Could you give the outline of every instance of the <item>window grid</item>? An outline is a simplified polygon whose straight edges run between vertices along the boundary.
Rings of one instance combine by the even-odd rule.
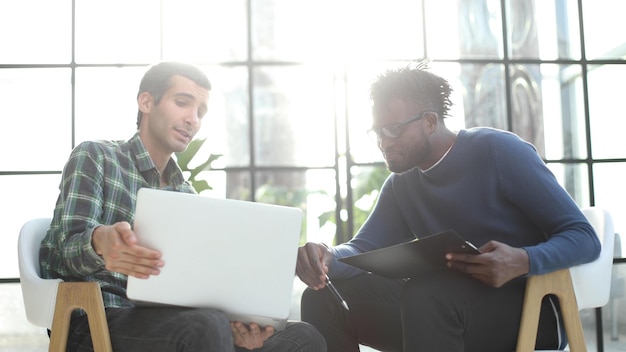
[[[229,60],[218,62],[217,65],[223,67],[243,67],[247,72],[247,88],[246,93],[249,106],[247,112],[249,165],[217,168],[215,170],[230,173],[246,173],[249,180],[250,200],[256,201],[257,190],[262,186],[257,179],[257,174],[265,172],[287,172],[315,170],[332,170],[336,176],[334,180],[335,200],[334,218],[341,219],[343,211],[347,214],[345,226],[337,226],[335,237],[337,242],[345,242],[359,228],[355,223],[355,195],[352,185],[354,178],[352,171],[354,167],[373,167],[384,168],[383,162],[360,162],[355,160],[352,150],[350,131],[350,110],[346,102],[345,107],[336,112],[332,119],[334,126],[333,132],[334,164],[327,166],[260,166],[256,156],[256,126],[254,118],[257,107],[255,100],[255,77],[254,72],[264,67],[278,67],[297,66],[304,63],[296,61],[255,60],[254,56],[252,3],[256,0],[246,0],[245,22],[247,26],[246,53],[245,61]],[[583,18],[583,0],[575,1],[578,13],[578,24],[580,52],[580,59],[536,59],[511,57],[509,48],[507,15],[510,10],[508,0],[500,0],[500,14],[502,42],[502,58],[486,59],[482,58],[432,59],[432,63],[471,64],[477,65],[498,64],[504,68],[504,86],[506,102],[506,120],[509,131],[514,125],[514,114],[512,110],[511,69],[514,65],[568,65],[580,67],[580,73],[582,84],[582,112],[584,117],[585,139],[585,156],[581,158],[566,156],[559,158],[545,158],[547,165],[568,166],[583,165],[586,171],[586,177],[589,205],[596,205],[596,179],[594,171],[598,166],[626,163],[626,156],[605,158],[594,156],[592,145],[592,124],[589,103],[589,66],[622,66],[626,64],[625,59],[586,58],[585,25]],[[82,68],[106,68],[143,67],[150,63],[76,63],[76,0],[71,0],[71,60],[69,64],[49,63],[28,64],[12,63],[0,63],[0,71],[12,69],[42,69],[69,68],[71,72],[71,147],[76,146],[76,70]],[[429,42],[427,22],[429,10],[426,0],[421,3],[421,40],[423,57],[429,57]],[[0,170],[0,178],[40,175],[60,175],[62,170]],[[336,79],[345,79],[347,75],[347,63],[334,73]],[[596,310],[597,332],[599,337],[602,333],[602,320],[600,310]],[[19,283],[19,278],[11,277],[0,277],[0,283]],[[160,57],[164,58],[163,45],[163,27],[159,34],[160,44]],[[160,21],[163,22],[163,0],[159,0]],[[342,97],[345,101],[349,100],[348,88],[344,88]],[[599,351],[603,350],[603,341],[600,337],[597,341]],[[556,0],[557,5],[563,7],[567,0]],[[616,258],[615,263],[626,263],[626,258]],[[9,204],[5,201],[5,209]]]
[[[228,67],[245,67],[248,73],[247,92],[249,104],[248,115],[249,127],[249,142],[250,165],[246,167],[227,167],[215,169],[230,172],[249,172],[251,200],[255,200],[256,191],[259,186],[255,176],[259,171],[286,171],[318,169],[331,169],[339,176],[335,178],[336,198],[337,207],[334,215],[340,219],[342,209],[348,213],[347,228],[337,227],[337,235],[338,243],[347,240],[356,230],[353,221],[353,191],[351,185],[353,177],[351,171],[352,167],[367,166],[384,167],[382,162],[361,163],[352,160],[348,122],[349,117],[334,117],[335,126],[345,123],[345,134],[342,138],[346,144],[341,146],[337,134],[340,129],[335,129],[334,147],[335,151],[335,164],[329,167],[292,167],[284,166],[274,167],[257,165],[255,149],[255,127],[254,118],[255,106],[254,93],[255,85],[253,72],[261,67],[299,65],[301,62],[255,61],[253,57],[252,28],[252,15],[250,11],[252,0],[248,0],[246,14],[247,28],[247,57],[245,62],[235,61],[221,62],[217,65]],[[433,63],[477,64],[501,64],[504,68],[504,73],[506,104],[506,117],[510,131],[513,122],[510,66],[517,64],[540,65],[545,64],[568,65],[578,65],[581,69],[585,131],[586,158],[574,158],[546,159],[547,164],[585,164],[588,175],[588,185],[590,205],[595,205],[594,178],[594,165],[604,163],[625,163],[626,158],[594,158],[591,144],[589,98],[587,77],[589,65],[625,65],[625,61],[621,59],[586,59],[583,17],[583,0],[578,0],[578,5],[581,59],[554,59],[550,60],[519,58],[513,58],[509,56],[508,40],[503,40],[503,59],[462,58],[458,59],[432,59]],[[42,69],[49,68],[70,68],[72,72],[71,94],[72,148],[76,145],[75,134],[75,73],[77,68],[114,67],[140,67],[148,64],[131,63],[127,64],[76,64],[75,59],[75,1],[72,1],[72,61],[68,64],[0,64],[0,70],[20,68]],[[60,174],[61,170],[41,170],[35,171],[9,170],[0,172],[0,177],[7,176]],[[427,57],[428,51],[428,43],[426,21],[428,8],[422,3],[423,51]],[[507,0],[501,0],[501,20],[503,38],[507,38]],[[345,150],[346,158],[340,158],[341,150]],[[339,181],[343,169],[345,181]],[[16,278],[8,278],[11,282],[15,282]],[[341,196],[342,192],[346,194],[345,200]],[[346,108],[345,114],[349,115]],[[345,71],[339,74],[345,75]]]

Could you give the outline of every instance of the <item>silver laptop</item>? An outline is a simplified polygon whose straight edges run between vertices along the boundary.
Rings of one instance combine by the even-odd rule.
[[[297,208],[236,200],[211,198],[204,196],[143,188],[138,191],[134,227],[141,245],[161,251],[165,265],[160,274],[146,279],[128,278],[127,292],[128,298],[142,305],[168,305],[215,308],[224,312],[232,321],[253,322],[263,326],[272,325],[278,330],[283,329],[289,314],[299,240],[302,223],[302,211]]]

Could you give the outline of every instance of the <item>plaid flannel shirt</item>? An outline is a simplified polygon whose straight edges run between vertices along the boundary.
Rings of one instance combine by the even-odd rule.
[[[95,228],[101,225],[111,225],[120,221],[126,221],[133,225],[137,191],[142,187],[160,188],[160,175],[137,133],[129,141],[99,141],[82,143],[75,148],[64,168],[60,185],[60,194],[57,201],[51,226],[41,245],[40,256],[41,276],[46,279],[59,278],[65,281],[96,281],[101,285],[105,307],[128,307],[133,305],[126,298],[127,275],[106,270],[104,260],[96,253],[91,244],[92,234]],[[164,190],[196,193],[192,186],[185,181],[181,171],[174,159],[170,159],[164,172],[164,178],[169,181]]]

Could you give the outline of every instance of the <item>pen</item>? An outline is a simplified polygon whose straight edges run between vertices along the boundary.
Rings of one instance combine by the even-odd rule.
[[[346,302],[334,286],[327,275],[326,276],[326,283],[327,285],[346,310],[349,310],[349,308]]]

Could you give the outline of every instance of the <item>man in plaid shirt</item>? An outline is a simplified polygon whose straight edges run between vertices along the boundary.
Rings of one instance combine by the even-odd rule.
[[[164,62],[151,67],[142,79],[137,99],[138,105],[137,132],[129,141],[97,141],[80,143],[73,151],[63,171],[59,195],[50,229],[42,242],[40,253],[41,271],[44,278],[60,278],[66,281],[97,281],[101,286],[113,348],[117,351],[234,351],[254,349],[260,351],[306,351],[317,352],[326,350],[324,339],[312,326],[302,322],[290,322],[285,330],[276,332],[272,328],[238,322],[231,322],[221,313],[211,309],[135,307],[125,294],[128,275],[142,278],[157,275],[164,264],[159,252],[140,246],[132,229],[137,190],[144,187],[191,193],[196,193],[192,186],[185,181],[180,169],[172,158],[172,153],[184,151],[200,128],[202,120],[207,111],[210,83],[204,73],[196,67],[182,63]],[[91,350],[92,346],[86,315],[76,311],[71,322],[68,351]]]

